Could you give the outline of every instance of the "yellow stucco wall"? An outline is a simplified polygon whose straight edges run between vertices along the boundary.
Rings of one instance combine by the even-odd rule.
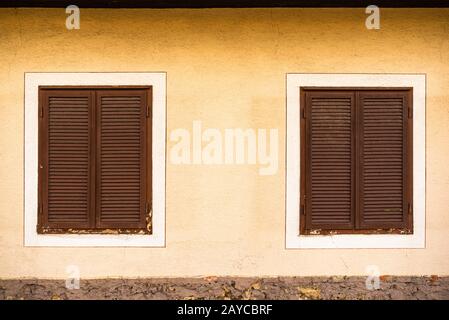
[[[64,9],[0,9],[0,278],[27,277],[64,278],[66,265],[78,264],[83,278],[218,275],[264,276],[285,275],[364,275],[366,265],[378,265],[382,274],[411,275],[432,274],[449,275],[449,268],[449,9],[386,9],[381,11],[381,30],[370,31],[365,28],[364,9],[276,9],[156,10],[81,10],[81,30],[66,31]],[[229,128],[279,128],[279,173],[269,176],[258,175],[258,166],[203,166],[167,164],[166,248],[24,248],[23,243],[23,123],[24,72],[66,72],[70,71],[167,71],[167,132],[177,128],[191,128],[193,120],[201,120],[204,127]],[[285,250],[285,237],[285,76],[287,72],[364,73],[427,73],[427,178],[426,249]]]

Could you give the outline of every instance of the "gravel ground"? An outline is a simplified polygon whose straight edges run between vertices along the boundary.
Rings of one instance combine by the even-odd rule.
[[[366,277],[294,277],[260,278],[213,277],[199,278],[116,279],[80,280],[80,289],[66,289],[64,280],[47,280],[37,279],[15,280],[0,280],[0,299],[52,299],[56,300],[65,299],[223,299],[227,300],[240,299],[260,300],[267,299],[410,299],[449,299],[449,277],[428,276],[412,277],[380,276],[380,288],[376,290],[368,290],[365,283]]]

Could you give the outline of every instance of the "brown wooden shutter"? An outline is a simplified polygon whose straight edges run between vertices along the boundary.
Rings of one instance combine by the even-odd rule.
[[[91,92],[83,90],[41,90],[40,94],[39,127],[39,212],[39,228],[87,228],[92,226],[94,217],[90,214],[91,196],[92,190],[91,186],[93,181],[91,166],[93,162],[91,157],[92,133],[91,119],[92,120],[93,101]]]
[[[147,116],[149,112],[147,102],[147,95],[145,90],[98,90],[97,94],[97,174],[97,228],[142,228],[146,227],[145,216],[151,205],[147,202],[147,169],[145,164],[147,160]]]
[[[317,92],[305,92],[305,110],[303,115],[305,119],[305,160],[306,171],[305,182],[305,192],[302,200],[305,205],[302,212],[306,212],[306,229],[352,229],[354,220],[353,209],[353,179],[354,171],[352,165],[354,156],[353,143],[353,122],[355,101],[353,92],[321,91]]]
[[[328,230],[349,233],[381,232],[390,233],[409,233],[413,230],[412,221],[412,89],[334,89],[330,90],[313,88],[302,91],[301,96],[302,115],[301,122],[301,233],[319,232]]]
[[[411,102],[410,91],[372,91],[372,92],[359,92],[360,128],[360,173],[359,177],[360,189],[360,199],[359,208],[360,216],[359,227],[363,229],[388,228],[404,228],[408,226],[409,214],[411,210],[411,145]]]

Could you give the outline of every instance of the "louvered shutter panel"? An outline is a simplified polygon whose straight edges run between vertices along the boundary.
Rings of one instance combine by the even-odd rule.
[[[94,218],[90,215],[92,174],[91,143],[92,136],[91,129],[91,120],[93,104],[91,92],[80,90],[45,90],[40,93],[39,150],[40,208],[39,223],[42,228],[87,228],[91,226]]]
[[[353,140],[354,93],[350,92],[318,91],[320,92],[306,92],[305,99],[306,147],[305,151],[306,155],[306,190],[305,194],[306,229],[353,229],[353,203],[352,194],[354,174],[352,164],[354,155]]]
[[[146,210],[149,210],[149,205],[146,201],[146,178],[147,173],[146,162],[147,157],[146,134],[147,98],[145,90],[99,90],[97,94],[97,221],[97,228],[142,228],[146,227],[145,218]]]
[[[360,189],[360,201],[359,205],[360,219],[360,225],[361,229],[390,228],[405,228],[408,224],[408,215],[411,208],[411,138],[411,118],[409,121],[409,109],[411,101],[407,91],[399,92],[383,91],[359,92],[360,128],[360,173],[359,177]]]

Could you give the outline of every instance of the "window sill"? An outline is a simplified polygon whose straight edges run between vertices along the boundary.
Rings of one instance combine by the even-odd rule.
[[[27,247],[148,247],[161,248],[165,247],[165,238],[160,234],[36,234],[32,237],[28,237]]]
[[[425,248],[423,240],[424,236],[422,233],[414,234],[375,234],[326,234],[304,235],[289,236],[286,240],[286,248],[289,249],[414,249]]]
[[[65,229],[45,228],[41,228],[37,227],[37,233],[42,235],[49,234],[79,234],[77,235],[94,234],[104,235],[111,234],[133,234],[137,235],[140,234],[142,235],[147,234],[151,234],[151,229]]]
[[[330,230],[314,229],[301,231],[300,235],[307,235],[311,236],[318,235],[338,235],[342,234],[351,235],[351,234],[358,235],[384,234],[413,234],[413,229],[398,229],[392,228],[390,229],[381,229],[359,230],[354,230],[350,229],[346,230]]]

